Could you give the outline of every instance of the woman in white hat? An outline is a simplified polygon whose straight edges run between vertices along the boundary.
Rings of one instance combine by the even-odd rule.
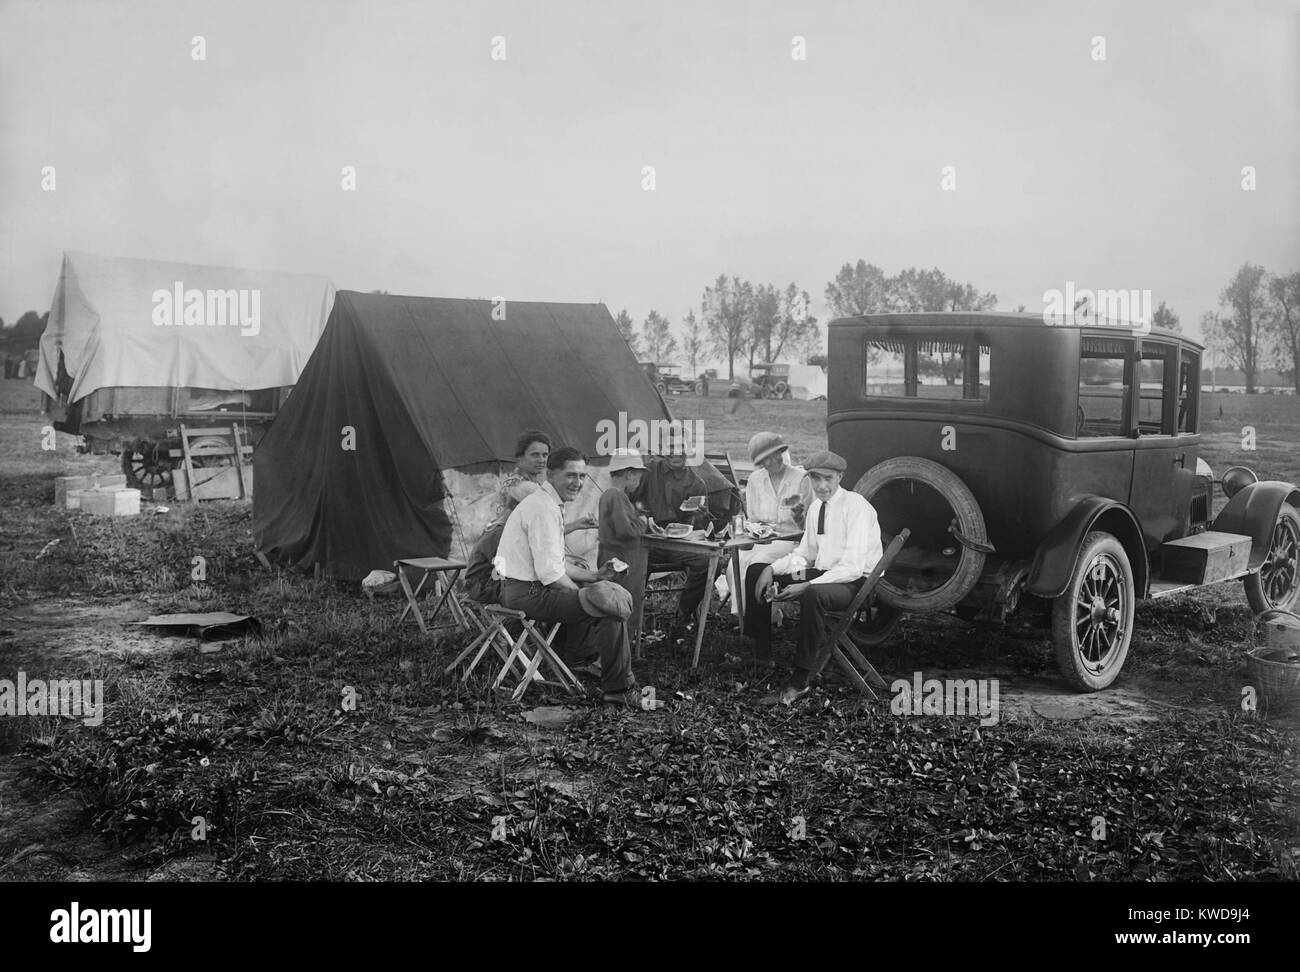
[[[755,467],[745,486],[746,519],[751,524],[764,524],[777,534],[791,534],[802,530],[804,513],[811,501],[811,489],[802,466],[789,465],[788,448],[780,434],[766,431],[754,434],[749,443],[749,452]],[[746,578],[751,564],[766,564],[774,562],[792,551],[798,541],[785,540],[756,545],[750,550],[740,552],[741,578]],[[727,583],[731,592],[738,590],[738,583],[729,568]],[[733,596],[731,603],[733,613],[740,617],[740,598]],[[754,596],[753,590],[745,590],[746,598]]]
[[[610,560],[617,559],[627,564],[626,572],[615,576],[614,580],[631,593],[633,600],[632,612],[628,622],[628,632],[632,645],[637,644],[647,572],[648,554],[642,539],[646,531],[646,522],[630,498],[637,490],[646,471],[639,452],[634,449],[616,449],[611,456],[608,469],[611,485],[601,496],[598,509],[599,546],[597,564],[601,568]]]

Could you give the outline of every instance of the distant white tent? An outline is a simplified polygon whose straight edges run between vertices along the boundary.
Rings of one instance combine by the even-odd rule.
[[[788,383],[791,390],[791,397],[800,400],[808,400],[823,398],[827,395],[827,379],[825,371],[820,366],[801,364],[790,364]]]
[[[66,401],[75,402],[102,388],[123,387],[156,388],[263,389],[294,385],[315,348],[333,304],[334,288],[329,278],[67,252],[64,257],[48,321],[41,339],[36,386],[51,397],[57,397],[59,353],[73,382]]]

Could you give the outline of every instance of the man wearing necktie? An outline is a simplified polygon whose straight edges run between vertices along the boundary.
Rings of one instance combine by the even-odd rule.
[[[830,657],[831,646],[825,643],[829,635],[824,612],[847,609],[862,581],[884,555],[877,515],[870,503],[858,493],[841,488],[840,483],[847,464],[843,458],[831,452],[819,452],[804,463],[814,498],[806,516],[804,536],[794,551],[767,567],[756,583],[755,611],[766,610],[770,628],[770,600],[798,601],[800,605],[799,635],[793,677],[779,697],[782,704],[789,705],[808,693],[810,679],[821,671]],[[782,585],[774,596],[770,592],[774,579]]]

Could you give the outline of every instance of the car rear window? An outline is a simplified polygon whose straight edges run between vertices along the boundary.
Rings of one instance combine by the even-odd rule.
[[[988,400],[991,350],[989,345],[967,338],[926,338],[910,337],[895,339],[870,339],[866,340],[864,393],[871,397],[898,397],[949,400],[984,401]]]

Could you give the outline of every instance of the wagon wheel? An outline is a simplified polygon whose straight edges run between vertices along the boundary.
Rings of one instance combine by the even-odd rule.
[[[1273,531],[1267,556],[1257,572],[1245,578],[1244,585],[1248,600],[1256,615],[1271,610],[1293,611],[1300,596],[1300,514],[1288,504],[1283,504]]]
[[[1071,685],[1080,691],[1097,691],[1110,685],[1118,675],[1125,661],[1131,640],[1136,600],[1131,566],[1123,547],[1112,534],[1098,531],[1086,535],[1066,591],[1052,603],[1052,637],[1059,669]]]
[[[170,486],[172,481],[171,471],[172,467],[170,459],[164,454],[157,443],[143,439],[128,443],[121,453],[122,469],[131,488],[154,490]]]

